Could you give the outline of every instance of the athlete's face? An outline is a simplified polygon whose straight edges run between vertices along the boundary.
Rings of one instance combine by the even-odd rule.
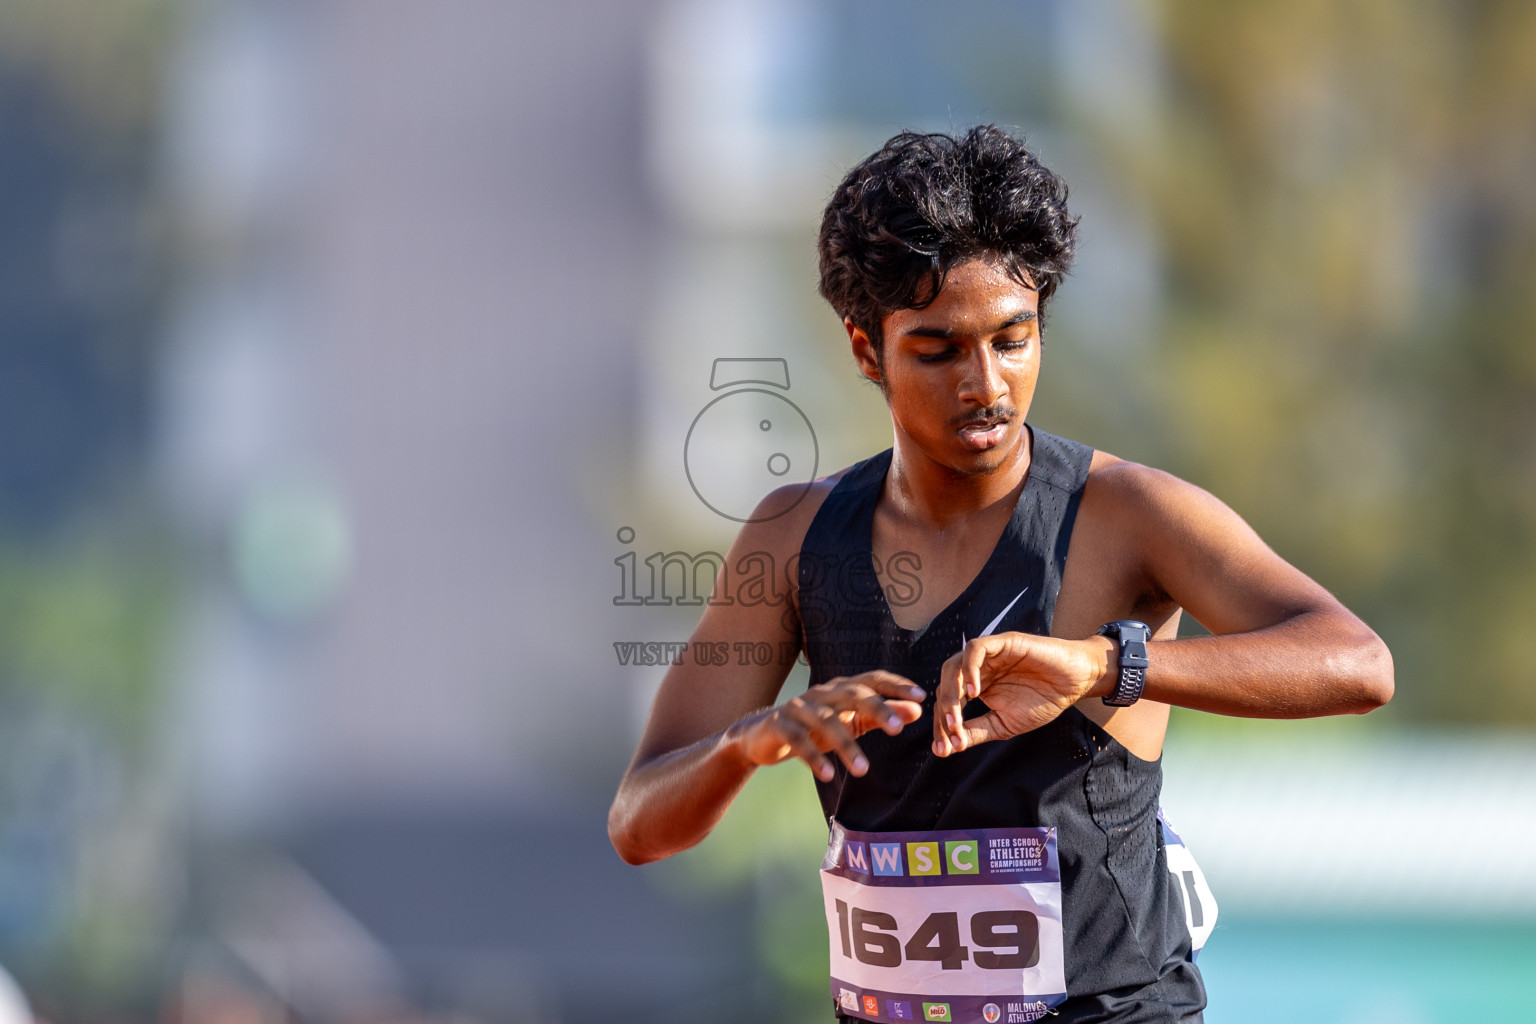
[[[975,259],[952,267],[936,299],[923,309],[898,310],[883,318],[883,355],[877,361],[872,343],[863,330],[847,325],[862,373],[883,386],[899,441],[909,442],[934,461],[966,475],[992,473],[1015,455],[1037,381],[1040,355],[1037,291],[1022,284],[997,263]]]

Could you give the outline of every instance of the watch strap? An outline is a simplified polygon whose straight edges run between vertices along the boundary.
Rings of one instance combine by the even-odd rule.
[[[1102,625],[1096,634],[1110,637],[1118,647],[1118,673],[1114,690],[1102,698],[1104,704],[1115,707],[1125,707],[1135,703],[1142,696],[1148,664],[1147,643],[1152,632],[1145,623],[1135,620],[1118,620]]]

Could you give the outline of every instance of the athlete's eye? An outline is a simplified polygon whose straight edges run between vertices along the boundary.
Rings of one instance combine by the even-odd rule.
[[[922,363],[935,363],[944,361],[950,358],[956,350],[951,346],[935,352],[925,352],[919,351],[917,354],[918,361]]]
[[[1027,338],[1016,340],[1008,340],[1000,341],[995,343],[995,348],[1003,352],[1010,352],[1021,351],[1028,348],[1031,339]]]

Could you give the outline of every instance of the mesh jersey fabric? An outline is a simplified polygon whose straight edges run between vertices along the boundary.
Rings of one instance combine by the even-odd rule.
[[[1171,883],[1157,814],[1162,764],[1140,759],[1074,707],[1038,730],[941,759],[932,753],[932,698],[942,663],[1007,610],[993,630],[1049,634],[1071,534],[1093,450],[1031,427],[1033,451],[1027,479],[1001,537],[978,575],[955,600],[918,631],[897,626],[875,571],[871,540],[875,508],[892,458],[890,449],[851,467],[825,499],[802,542],[798,574],[801,625],[811,684],[881,668],[907,677],[928,691],[923,716],[894,737],[876,729],[859,739],[871,767],[863,778],[851,777],[838,761],[832,781],[816,784],[825,814],[860,832],[1032,826],[1057,828],[1061,869],[1067,998],[1055,1020],[1077,1024],[1200,1021],[1206,1000],[1202,979],[1191,960],[1181,895]],[[911,575],[915,566],[892,555],[893,596],[900,597],[895,574]],[[985,704],[973,700],[965,717],[982,713]]]

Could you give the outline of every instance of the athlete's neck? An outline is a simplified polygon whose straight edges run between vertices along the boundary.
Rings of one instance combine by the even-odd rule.
[[[996,467],[984,473],[963,473],[932,458],[898,428],[896,432],[892,461],[886,480],[885,496],[893,505],[892,509],[904,518],[929,524],[939,530],[1002,502],[1015,502],[1027,476],[1032,458],[1032,435],[1028,427],[1021,427],[1012,448]]]

